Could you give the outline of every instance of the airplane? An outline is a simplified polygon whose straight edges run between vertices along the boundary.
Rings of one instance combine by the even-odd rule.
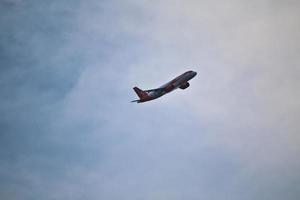
[[[197,72],[191,71],[187,71],[169,82],[156,89],[144,90],[139,89],[141,88],[135,87],[133,89],[136,93],[140,99],[131,101],[131,102],[135,102],[140,103],[153,100],[162,96],[178,88],[183,89],[185,89],[189,87],[190,85],[188,81],[195,77],[197,74]]]

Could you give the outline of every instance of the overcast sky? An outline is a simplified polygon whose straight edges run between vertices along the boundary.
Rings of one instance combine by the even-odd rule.
[[[0,0],[0,194],[0,199],[15,200],[97,200],[101,199],[112,200],[217,200],[221,199],[236,200],[300,200],[300,0],[231,0],[225,1],[203,0],[167,0],[161,1],[139,0]],[[137,97],[131,87],[137,86],[143,89],[151,89],[159,86],[188,70],[198,71],[198,75],[190,82],[191,86],[185,90],[177,90],[154,101],[141,104],[129,103]]]

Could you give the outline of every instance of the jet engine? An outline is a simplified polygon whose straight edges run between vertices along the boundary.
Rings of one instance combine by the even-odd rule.
[[[187,82],[184,83],[178,87],[181,89],[185,89],[189,87],[191,85]]]

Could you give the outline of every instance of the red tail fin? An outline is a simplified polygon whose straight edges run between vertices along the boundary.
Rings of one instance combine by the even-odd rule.
[[[140,99],[146,99],[148,96],[147,92],[146,92],[142,90],[137,87],[135,87],[133,88],[136,93]]]

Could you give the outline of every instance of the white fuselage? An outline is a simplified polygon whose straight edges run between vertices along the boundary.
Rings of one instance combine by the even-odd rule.
[[[182,84],[186,83],[191,79],[196,76],[197,73],[193,71],[188,71],[179,76],[167,83],[158,88],[158,90],[149,91],[148,94],[148,95],[154,99],[159,97],[176,89],[182,85]],[[159,90],[160,89],[162,90]]]
[[[197,73],[193,71],[188,71],[186,72],[167,83],[158,88],[149,90],[141,90],[140,88],[136,87],[133,88],[136,93],[139,97],[140,99],[132,101],[133,102],[141,103],[144,102],[152,100],[164,95],[178,88],[183,89],[185,89],[189,87],[189,85],[188,81],[197,75]]]

